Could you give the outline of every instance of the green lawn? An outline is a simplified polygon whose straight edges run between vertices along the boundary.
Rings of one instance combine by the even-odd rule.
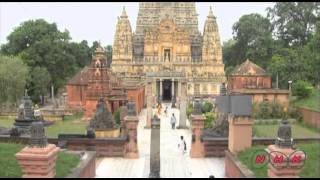
[[[296,124],[291,124],[292,134],[293,138],[313,137],[320,137],[320,133],[313,129],[309,128],[306,127],[298,123],[294,123]],[[253,128],[254,128],[254,135],[257,137],[270,137],[275,138],[277,135],[277,133],[279,125],[277,124],[272,124],[268,125],[262,124],[264,125],[259,125],[255,124]]]
[[[294,102],[293,102],[295,106],[301,107],[305,107],[320,111],[320,90],[314,88],[311,95],[310,96],[310,97],[298,100],[294,100]]]
[[[3,177],[10,178],[18,178],[22,176],[22,172],[20,167],[16,160],[15,155],[18,152],[23,148],[26,146],[20,144],[0,143],[0,177],[5,178]],[[78,156],[74,154],[68,154],[64,152],[59,152],[56,165],[56,177],[65,177],[70,174],[73,168],[74,168],[79,164],[80,160],[79,156]]]
[[[299,144],[297,145],[298,149],[302,150],[306,153],[307,157],[307,159],[303,168],[299,175],[300,177],[309,178],[313,178],[320,177],[320,143],[311,143],[309,144]],[[237,156],[241,162],[245,165],[254,173],[256,177],[260,178],[267,177],[267,166],[265,166],[261,168],[256,168],[254,167],[254,163],[252,163],[252,158],[254,157],[254,153],[258,150],[261,150],[266,148],[266,146],[253,146],[251,148],[241,152],[239,152],[238,156]]]
[[[58,137],[59,132],[60,133],[81,134],[85,134],[86,132],[86,126],[87,126],[89,122],[87,121],[81,120],[81,116],[77,114],[76,115],[70,116],[65,117],[65,120],[61,121],[57,121],[52,125],[48,127],[46,127],[46,134],[48,138],[54,138]],[[0,117],[0,127],[5,127],[9,128],[13,126],[14,121],[14,117],[10,118],[8,118]]]

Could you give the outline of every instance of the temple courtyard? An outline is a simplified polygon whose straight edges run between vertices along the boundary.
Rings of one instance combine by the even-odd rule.
[[[192,178],[199,177],[206,178],[213,174],[216,177],[225,177],[224,162],[224,158],[190,158],[191,138],[192,134],[191,129],[171,129],[170,119],[173,112],[177,119],[176,127],[179,125],[179,110],[175,108],[171,108],[171,103],[164,103],[160,117],[160,162],[160,177],[188,177]],[[96,162],[96,177],[126,177],[130,178],[135,177],[149,177],[150,167],[150,146],[151,130],[145,128],[146,122],[146,109],[143,109],[139,116],[138,133],[138,137],[139,159],[109,158],[99,158]],[[183,155],[178,148],[178,144],[180,141],[180,136],[184,137],[187,143],[187,153]],[[168,107],[168,111],[167,116],[163,111],[167,105]],[[188,121],[186,126],[190,127],[190,123]],[[153,109],[154,114],[157,109]]]

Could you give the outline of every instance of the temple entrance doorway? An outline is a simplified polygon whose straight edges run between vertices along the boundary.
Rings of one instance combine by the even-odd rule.
[[[171,93],[172,89],[172,81],[170,80],[164,80],[163,83],[163,101],[167,102],[171,102],[172,96],[172,91]]]

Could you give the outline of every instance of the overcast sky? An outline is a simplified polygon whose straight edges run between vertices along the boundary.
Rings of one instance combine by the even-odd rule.
[[[135,30],[138,11],[138,2],[122,2],[79,3],[81,2],[75,3],[62,3],[58,2],[54,3],[6,3],[0,2],[0,44],[7,43],[6,37],[18,26],[24,21],[34,19],[42,18],[51,23],[55,22],[60,30],[63,31],[66,29],[69,31],[73,41],[87,40],[90,46],[94,40],[100,41],[104,47],[109,44],[113,44],[113,38],[115,31],[117,16],[120,16],[123,6],[125,6],[133,31]],[[198,28],[202,32],[204,27],[204,23],[209,11],[209,7],[212,6],[215,17],[216,15],[220,35],[222,41],[232,38],[232,25],[243,15],[253,13],[259,13],[266,17],[266,13],[265,9],[274,5],[274,3],[268,2],[267,3],[261,2],[250,3],[244,2],[217,2],[213,3],[207,2],[197,2],[196,5],[197,12],[199,15],[198,20],[199,24]]]

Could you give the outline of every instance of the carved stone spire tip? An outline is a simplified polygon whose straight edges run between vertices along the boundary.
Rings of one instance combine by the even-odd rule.
[[[209,17],[211,18],[214,17],[212,9],[212,6],[210,6],[208,18]]]
[[[127,16],[126,9],[125,11],[125,6],[123,6],[123,8],[121,16],[122,17],[126,18]]]

